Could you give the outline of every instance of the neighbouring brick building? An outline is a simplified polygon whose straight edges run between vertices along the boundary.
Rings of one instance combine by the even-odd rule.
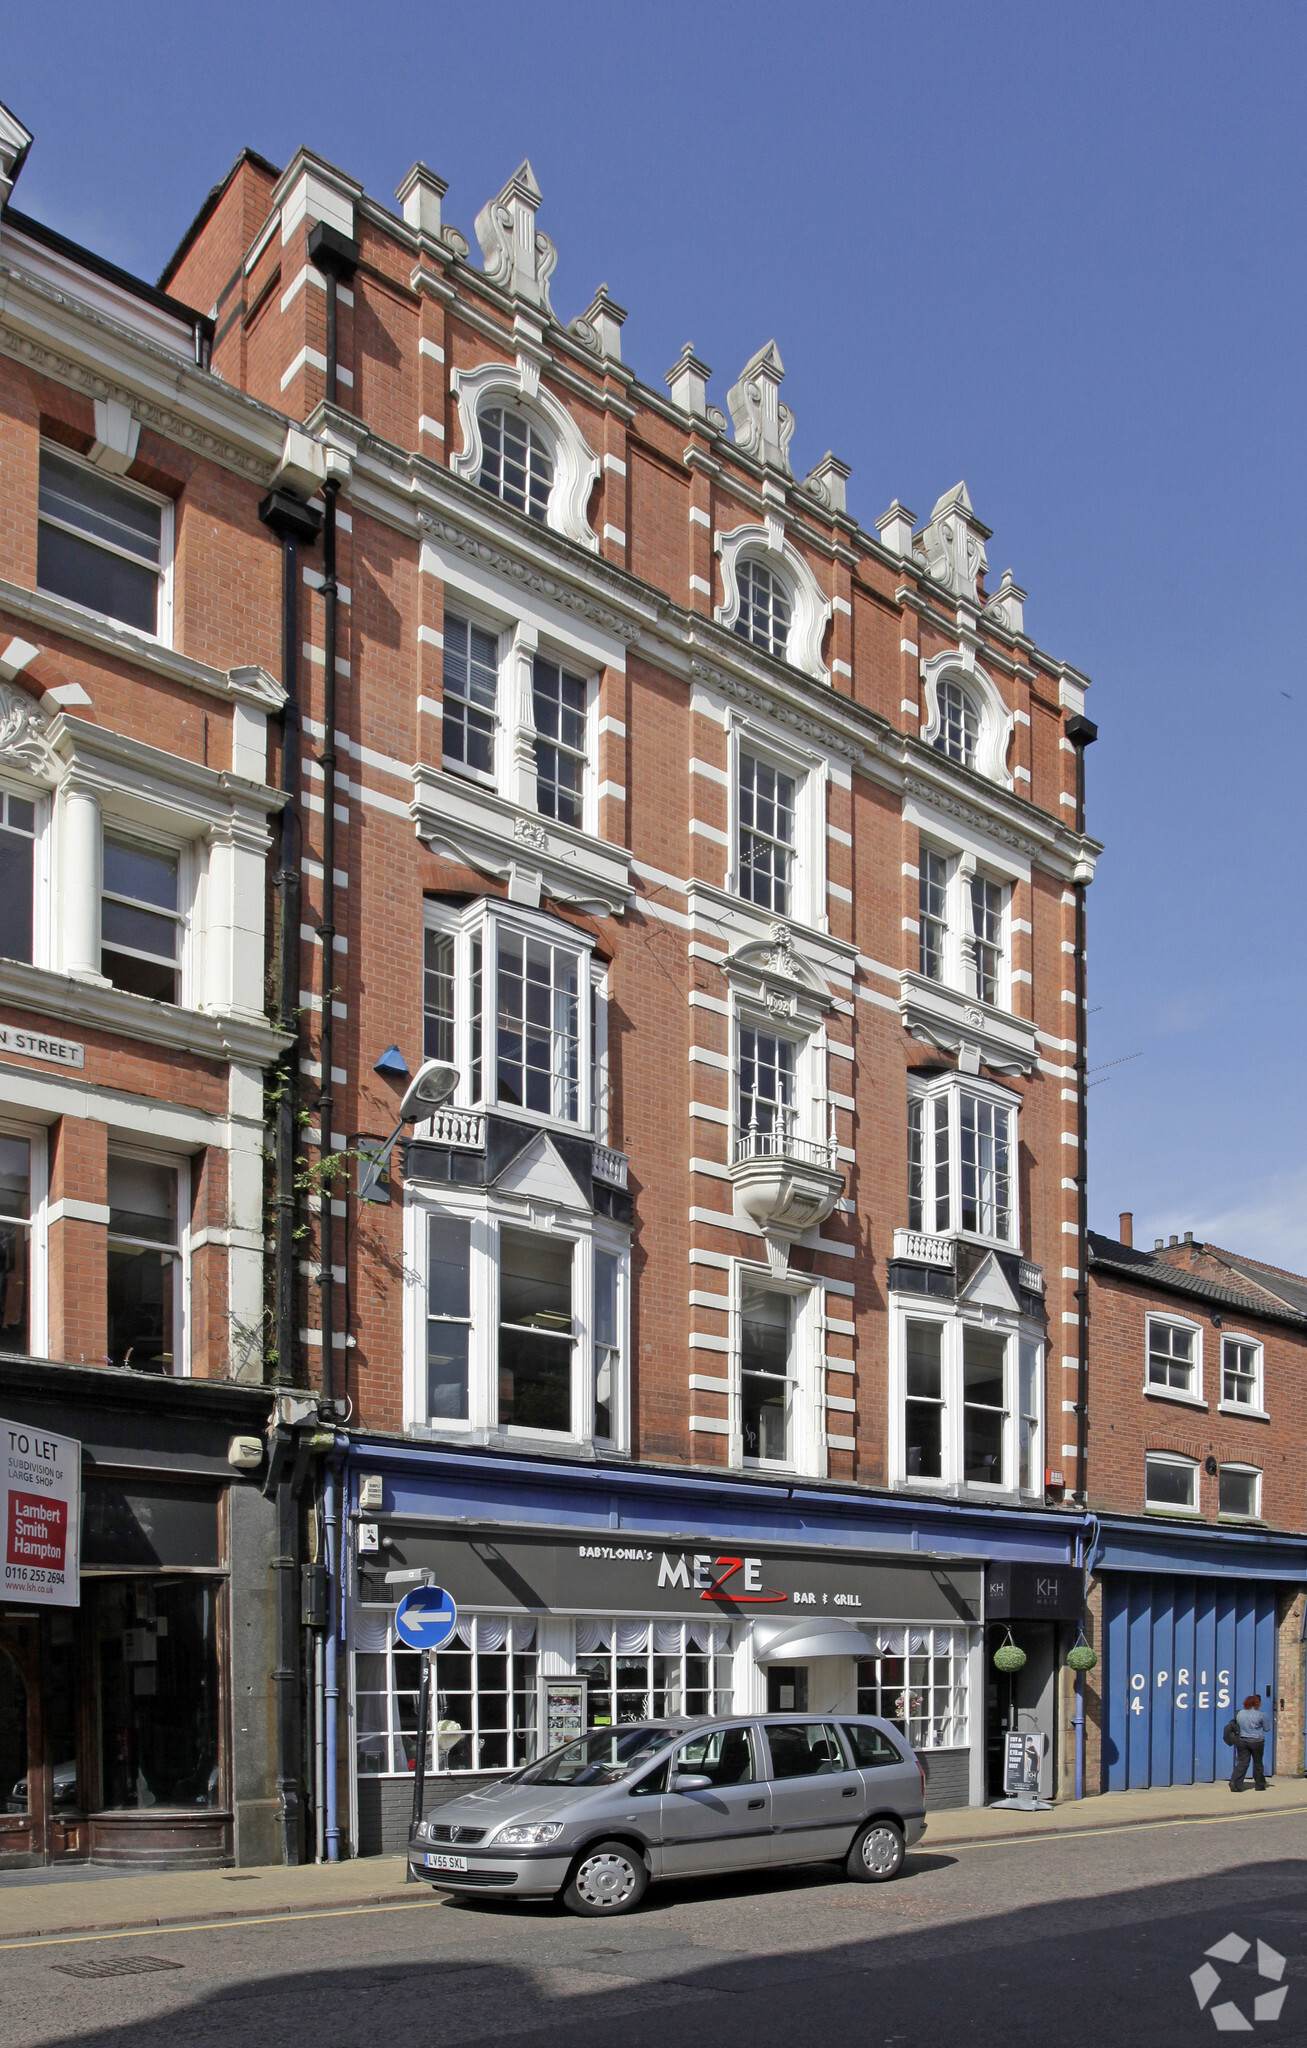
[[[212,322],[21,214],[8,200],[30,139],[0,108],[0,877],[0,1415],[82,1445],[81,1604],[42,1612],[9,1548],[0,1593],[0,1861],[267,1861],[281,1840],[271,1672],[278,1659],[269,1557],[275,1549],[276,1513],[257,1482],[228,1463],[233,1442],[253,1436],[256,1466],[271,1404],[264,1382],[264,1073],[288,1041],[270,1025],[264,998],[266,862],[282,798],[269,776],[269,727],[285,701],[278,677],[280,552],[256,512],[285,440],[280,419],[228,394],[208,369]],[[223,422],[236,408],[244,424],[233,439]]]
[[[1089,1556],[1091,1631],[1104,1656],[1088,1685],[1090,1773],[1110,1790],[1215,1775],[1229,1762],[1220,1731],[1244,1696],[1255,1690],[1274,1716],[1277,1769],[1303,1768],[1303,1531],[1307,1526],[1307,1280],[1186,1237],[1134,1247],[1132,1218],[1125,1214],[1119,1239],[1090,1233],[1091,1387],[1088,1505],[1100,1522]]]

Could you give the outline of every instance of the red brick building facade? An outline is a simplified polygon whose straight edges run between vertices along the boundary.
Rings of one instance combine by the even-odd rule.
[[[847,469],[833,455],[797,479],[775,345],[752,357],[719,412],[689,348],[656,393],[621,362],[622,311],[603,291],[567,326],[552,313],[553,247],[535,225],[540,199],[527,165],[477,217],[483,268],[442,218],[443,183],[419,165],[401,188],[402,220],[304,151],[282,175],[247,154],[207,204],[164,282],[213,314],[215,372],[308,427],[303,488],[337,481],[335,901],[325,904],[321,871],[323,596],[310,593],[303,616],[305,1007],[317,1014],[333,988],[333,1141],[385,1133],[400,1087],[373,1071],[391,1043],[414,1070],[424,1041],[462,1070],[454,1104],[409,1149],[404,1201],[336,1217],[333,1390],[369,1426],[502,1444],[520,1435],[721,1469],[759,1465],[842,1479],[1043,1502],[1045,1464],[1061,1466],[1075,1213],[1070,976],[1074,884],[1091,873],[1094,847],[1074,831],[1074,756],[1065,721],[1083,708],[1084,679],[1027,638],[1017,587],[986,588],[986,538],[963,487],[941,499],[924,531],[897,502],[870,531],[848,511]],[[545,1391],[553,1366],[527,1367],[516,1420],[496,1343],[500,1230],[526,1276],[535,1214],[555,1223],[550,1285],[570,1289],[574,1383]],[[992,1323],[991,1417],[967,1418],[961,1325]],[[456,1264],[462,1329],[429,1335],[431,1230]],[[335,302],[335,403],[327,399],[329,295]],[[313,941],[320,921],[336,927],[330,970]],[[908,1341],[923,1404],[905,1409]],[[304,1078],[319,1083],[321,1054],[311,1030]],[[743,1350],[771,1365],[744,1386]]]

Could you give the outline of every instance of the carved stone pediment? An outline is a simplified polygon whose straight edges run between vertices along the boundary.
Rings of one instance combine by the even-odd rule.
[[[823,976],[796,947],[790,926],[778,921],[772,925],[770,938],[749,941],[733,950],[721,964],[721,970],[736,994],[766,1009],[769,1014],[809,1030],[816,1029],[833,1006],[833,998]]]
[[[557,252],[551,240],[536,229],[535,218],[543,197],[528,159],[524,160],[498,196],[488,202],[475,217],[475,231],[482,250],[486,278],[509,294],[524,299],[546,313],[551,313],[547,282],[557,263]]]

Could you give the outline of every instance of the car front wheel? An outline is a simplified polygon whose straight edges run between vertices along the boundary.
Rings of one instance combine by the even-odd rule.
[[[905,1841],[901,1831],[892,1821],[876,1820],[864,1827],[855,1839],[847,1858],[846,1869],[851,1878],[864,1882],[884,1882],[895,1878],[901,1870],[905,1854]]]
[[[642,1857],[626,1843],[606,1840],[586,1850],[578,1859],[562,1895],[564,1904],[572,1913],[585,1917],[611,1917],[633,1910],[639,1903],[647,1887],[648,1875]]]

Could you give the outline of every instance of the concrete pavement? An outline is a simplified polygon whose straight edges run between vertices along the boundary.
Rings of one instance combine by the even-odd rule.
[[[85,1877],[53,1883],[13,1883],[0,1890],[0,1944],[42,1937],[341,1911],[431,1897],[422,1887],[406,1886],[401,1857],[374,1857],[334,1864],[263,1868],[247,1871],[171,1871],[118,1877],[111,1882]],[[1183,1822],[1200,1823],[1231,1817],[1264,1819],[1277,1814],[1307,1814],[1307,1778],[1272,1778],[1264,1796],[1249,1790],[1235,1798],[1225,1783],[1104,1795],[1027,1814],[1011,1808],[949,1810],[932,1814],[922,1848],[929,1850]]]

